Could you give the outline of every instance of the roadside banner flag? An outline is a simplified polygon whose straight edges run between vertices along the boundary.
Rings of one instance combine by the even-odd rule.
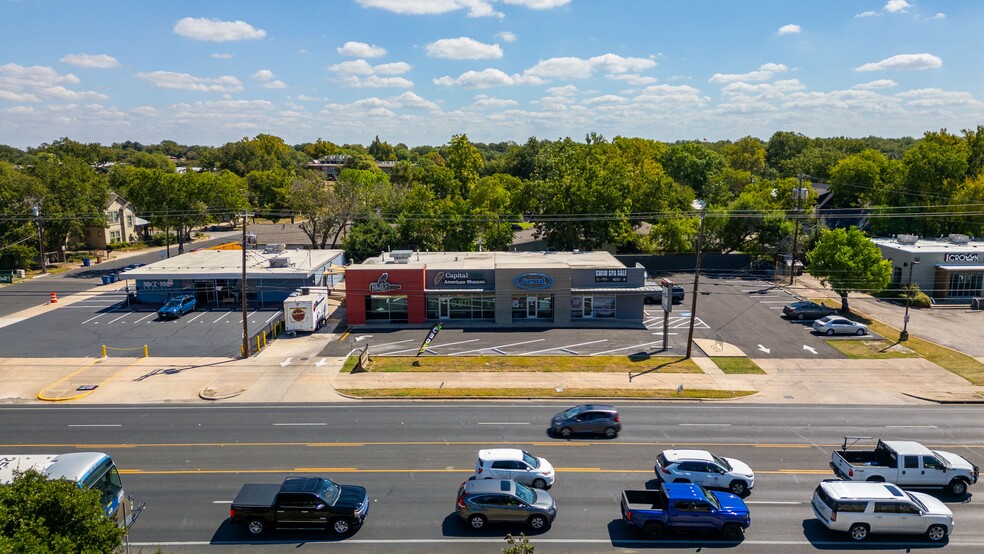
[[[419,349],[416,356],[419,357],[426,349],[434,339],[442,328],[442,323],[438,321],[432,328],[427,335]]]

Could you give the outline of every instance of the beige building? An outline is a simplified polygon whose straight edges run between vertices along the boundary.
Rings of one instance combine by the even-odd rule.
[[[103,227],[97,226],[85,227],[83,241],[89,249],[104,249],[113,243],[138,241],[149,222],[136,216],[133,205],[117,194],[111,192],[109,204],[105,211],[107,224]]]

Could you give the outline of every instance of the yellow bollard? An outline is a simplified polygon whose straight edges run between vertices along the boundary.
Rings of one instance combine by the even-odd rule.
[[[258,336],[256,337],[257,345],[257,351],[259,352],[261,349],[260,341],[260,337]]]
[[[143,349],[144,351],[144,358],[149,357],[149,354],[148,345],[144,345]]]
[[[245,354],[244,349],[242,345],[240,345],[241,358],[244,358],[245,356]]]
[[[266,331],[264,331],[262,332],[263,342],[262,340],[264,348],[265,347],[267,343],[267,338]]]
[[[102,345],[101,350],[102,357],[105,358],[107,357],[107,347],[104,345]]]

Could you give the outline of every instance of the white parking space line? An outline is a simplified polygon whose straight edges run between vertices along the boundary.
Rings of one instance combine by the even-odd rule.
[[[635,349],[646,348],[655,345],[661,344],[661,341],[657,342],[652,342],[628,346],[610,350],[592,353],[590,356],[594,356],[603,355],[609,353],[622,351],[631,349]]]
[[[459,344],[469,343],[481,340],[476,338],[477,339],[473,339],[451,343],[438,345],[431,345],[425,350],[433,354],[435,353],[430,349],[443,348]],[[409,349],[405,350],[401,350],[385,353],[388,355],[415,351],[418,349]]]
[[[884,428],[908,428],[929,429],[934,429],[939,427],[933,425],[888,425]]]
[[[720,426],[729,427],[733,424],[724,423],[681,423],[677,426]]]
[[[253,312],[249,312],[247,315],[247,319],[248,318],[255,314],[256,313],[255,309]]]
[[[106,314],[100,314],[96,316],[82,322],[81,324],[84,324],[94,320]]]
[[[532,423],[526,422],[478,422],[477,425],[529,425]]]
[[[138,323],[143,321],[147,319],[156,315],[155,313],[151,313],[142,318],[137,320],[135,323]]]
[[[134,312],[128,312],[108,322],[108,324],[111,324],[129,315]]]
[[[406,339],[408,340],[404,340],[393,342],[380,344],[373,346],[377,349],[386,346],[390,346],[404,343],[409,342],[414,342],[418,339]]]
[[[216,323],[234,312],[230,310],[230,311],[225,312],[224,314],[213,321],[213,323]]]
[[[199,314],[188,320],[188,322],[192,322],[201,317],[207,314],[209,312],[203,312]]]
[[[328,424],[321,422],[314,423],[274,423],[273,426],[325,426]]]
[[[759,301],[759,303],[767,304],[769,303],[773,303],[784,304],[788,303],[788,300],[777,300],[773,301],[769,300],[761,300],[763,301]]]
[[[218,501],[213,501],[213,504],[232,504],[233,502],[233,500],[216,500]]]
[[[69,424],[68,427],[122,427],[122,424]]]
[[[282,312],[282,310],[278,310],[277,312],[265,321],[265,323],[269,323],[272,320],[279,316]]]
[[[546,339],[537,339],[533,340],[501,345],[499,345],[488,347],[472,350],[455,352],[451,355],[460,355],[488,350],[493,350],[502,353],[499,349],[526,344],[544,341]]]
[[[605,342],[608,342],[608,339],[602,339],[600,340],[592,341],[559,346],[542,350],[524,353],[520,354],[525,356],[537,354],[539,353],[565,349],[574,347],[583,346]]]

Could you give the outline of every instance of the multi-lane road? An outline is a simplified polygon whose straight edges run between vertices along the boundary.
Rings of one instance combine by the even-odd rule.
[[[862,547],[824,529],[814,519],[808,502],[819,480],[830,477],[828,458],[845,434],[910,439],[961,454],[980,466],[984,463],[984,432],[979,425],[984,407],[757,406],[696,403],[620,403],[624,432],[615,440],[586,439],[566,441],[546,435],[549,417],[566,406],[553,403],[462,403],[398,402],[307,406],[273,405],[189,407],[0,407],[0,454],[96,450],[110,452],[121,468],[126,489],[148,506],[130,533],[131,550],[160,547],[166,552],[286,552],[298,550],[361,552],[501,552],[503,535],[525,529],[500,526],[477,533],[457,523],[453,510],[456,487],[472,473],[478,449],[485,446],[518,446],[550,460],[559,474],[552,490],[561,510],[551,529],[532,535],[538,552],[625,552],[656,548],[684,553],[709,548],[748,552],[798,552],[818,550],[898,550],[935,547],[919,537],[877,537]],[[756,486],[748,499],[754,522],[741,543],[728,543],[715,536],[674,536],[659,542],[646,541],[619,522],[618,500],[621,489],[652,485],[654,456],[662,449],[683,445],[704,448],[748,462],[757,473]],[[230,501],[244,482],[278,482],[287,474],[326,474],[341,482],[367,486],[372,501],[366,526],[343,540],[318,532],[286,532],[254,539],[225,522]],[[942,497],[955,513],[955,530],[945,550],[952,552],[984,551],[984,501],[972,498],[983,485],[974,485],[966,498]]]

